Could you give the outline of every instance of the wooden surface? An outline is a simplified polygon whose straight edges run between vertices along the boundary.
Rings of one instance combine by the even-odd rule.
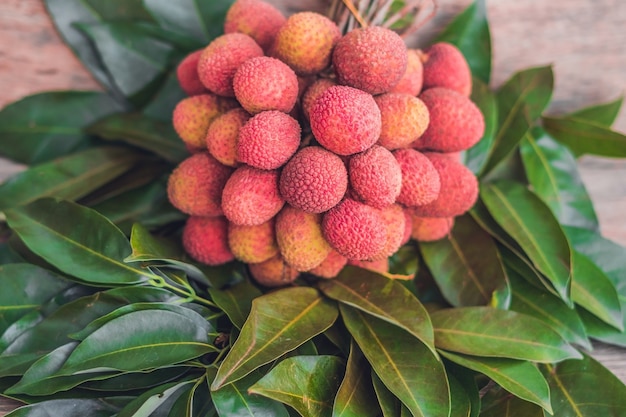
[[[552,64],[556,75],[554,99],[548,113],[555,114],[566,112],[594,103],[609,101],[623,94],[626,89],[626,7],[621,0],[487,0],[494,48],[493,85],[498,86],[516,71],[531,66]],[[41,0],[0,0],[0,107],[34,92],[64,89],[98,89],[97,85],[73,55],[61,42],[46,14]],[[624,161],[585,157],[581,162],[583,179],[594,201],[604,235],[626,246],[626,165]],[[414,37],[409,40],[412,47],[427,44],[433,35],[433,28],[442,26],[472,1],[470,0],[438,0],[439,10],[437,17]],[[626,350],[599,345],[592,353],[626,383]],[[319,0],[273,0],[272,2],[290,12],[300,8],[321,8]],[[18,170],[19,166],[0,160],[0,180]],[[626,110],[623,109],[615,126],[618,130],[626,131]],[[11,406],[0,399],[0,416]]]

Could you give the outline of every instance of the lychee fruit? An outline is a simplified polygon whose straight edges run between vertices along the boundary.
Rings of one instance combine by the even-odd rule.
[[[376,255],[371,260],[376,260],[389,257],[396,253],[403,243],[403,240],[405,236],[405,217],[403,209],[400,205],[395,204],[384,208],[380,210],[384,223],[386,231],[386,243],[384,248]]]
[[[206,138],[206,143],[209,153],[221,163],[228,166],[234,167],[238,165],[237,156],[237,143],[240,129],[251,117],[243,108],[237,108],[229,111],[215,118],[209,127]]]
[[[256,0],[237,0],[229,9],[226,15],[224,23],[224,34],[236,32],[243,33],[252,37],[265,52],[269,50],[280,28],[286,22],[286,17],[274,6],[264,1]]]
[[[222,195],[222,209],[228,220],[237,225],[257,225],[268,221],[277,214],[284,205],[284,201],[280,195],[278,188],[279,172],[275,170],[262,170],[245,165],[238,167],[225,184]]]
[[[340,155],[349,155],[364,151],[373,145],[379,138],[382,126],[381,113],[372,95],[358,89],[346,86],[334,86],[329,88],[318,97],[310,112],[310,123],[313,134],[319,143],[328,150]]]
[[[346,85],[360,89],[374,95],[387,92],[396,86],[406,72],[408,58],[406,45],[401,37],[393,31],[379,26],[369,26],[371,27],[354,29],[341,38],[334,49],[332,59],[339,84]]]
[[[332,248],[330,252],[327,256],[319,265],[307,272],[319,277],[328,279],[336,277],[346,265],[348,261],[346,257],[345,257]]]
[[[421,56],[423,64],[423,89],[425,90],[437,87],[441,87],[454,90],[466,97],[470,97],[472,86],[471,70],[465,58],[459,49],[455,46],[449,43],[439,42],[424,50]]]
[[[409,49],[407,52],[407,67],[405,73],[396,86],[392,88],[389,92],[396,93],[408,94],[412,96],[416,96],[421,92],[423,83],[423,66],[419,52],[414,49]]]
[[[378,144],[390,150],[405,148],[409,146],[425,132],[429,124],[429,111],[425,104],[418,98],[407,94],[395,93],[387,93],[375,97],[375,100],[381,112],[382,128]]]
[[[303,113],[307,120],[310,118],[309,114],[314,104],[317,99],[322,94],[329,88],[337,85],[336,81],[326,78],[321,78],[310,85],[305,91],[302,97],[302,109]]]
[[[346,193],[348,184],[348,176],[346,168],[340,157],[318,146],[311,146],[300,149],[283,168],[280,179],[280,192],[283,198],[292,206],[310,213],[321,213],[330,209],[339,203]]]
[[[381,208],[393,204],[400,193],[402,182],[402,172],[399,163],[390,151],[381,146],[375,145],[363,152],[350,157],[348,169],[350,184],[360,200],[374,207]]]
[[[236,258],[247,263],[258,263],[263,262],[279,254],[279,250],[275,236],[275,219],[273,218],[268,221],[259,225],[247,226],[242,226],[229,223],[228,234],[228,243],[231,251]]]
[[[398,149],[393,154],[401,167],[402,175],[402,185],[400,193],[396,201],[401,204],[407,206],[415,206],[427,204],[435,200],[443,187],[437,171],[429,159],[421,153],[413,149]]]
[[[207,90],[200,80],[197,69],[198,63],[202,50],[198,50],[187,55],[177,66],[176,73],[179,84],[182,90],[189,96],[199,95],[207,92]]]
[[[298,78],[291,68],[279,60],[271,57],[262,56],[249,59],[238,68],[233,79],[233,86],[235,95],[241,106],[249,112],[255,114],[269,110],[276,110],[287,113],[292,110],[298,97]]]
[[[269,170],[278,168],[285,164],[297,150],[300,144],[301,129],[297,120],[282,112],[273,110],[260,113],[254,116],[240,129],[237,147],[237,160],[257,168]]]
[[[299,272],[284,262],[285,261],[278,255],[260,263],[249,264],[249,270],[252,277],[257,283],[267,287],[277,287],[289,284],[296,280],[299,274]]]
[[[414,215],[411,217],[412,223],[411,237],[416,240],[422,242],[427,242],[439,240],[447,236],[448,236],[454,225],[454,217],[419,217]]]
[[[183,229],[182,240],[183,246],[185,250],[192,258],[201,263],[214,266],[226,263],[233,260],[234,257],[229,248],[227,235],[228,221],[223,217],[207,217],[191,216],[187,220]]]

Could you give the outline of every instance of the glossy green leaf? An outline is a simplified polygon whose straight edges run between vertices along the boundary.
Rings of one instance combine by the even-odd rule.
[[[608,127],[611,127],[617,118],[622,107],[624,98],[623,96],[613,101],[596,105],[581,109],[570,114],[568,116],[572,118],[588,121]]]
[[[475,222],[470,215],[457,217],[452,231],[448,237],[434,242],[421,242],[420,247],[423,258],[447,301],[454,306],[489,305],[496,290],[508,287],[506,274],[494,239]]]
[[[548,133],[557,140],[570,148],[575,154],[579,155],[588,154],[611,157],[626,157],[626,135],[612,130],[608,127],[602,124],[585,120],[567,117],[563,118],[543,117],[543,126]]]
[[[377,402],[371,379],[371,370],[367,361],[360,350],[353,342],[351,347],[344,378],[337,392],[333,406],[332,417],[349,417],[356,416],[365,417],[370,416],[375,417],[379,416],[381,411]]]
[[[380,409],[381,407],[383,417],[397,417],[401,416],[403,405],[400,401],[383,383],[373,370],[371,372],[371,377],[375,393],[379,403]]]
[[[160,88],[155,94],[147,105],[142,109],[142,113],[148,117],[162,122],[169,123],[171,122],[173,112],[177,104],[188,95],[181,89],[175,69],[172,69],[164,82]]]
[[[539,67],[529,69],[516,73],[498,90],[497,95],[499,128],[489,155],[488,161],[480,172],[481,176],[492,170],[510,154],[520,142],[549,103],[553,88],[553,73],[551,67]]]
[[[585,354],[583,360],[569,360],[553,365],[546,365],[542,367],[542,371],[550,385],[553,408],[558,411],[558,417],[580,417],[619,416],[626,415],[626,386],[613,374],[598,362]]]
[[[33,202],[39,198],[52,197],[70,200],[75,200],[89,193],[130,169],[139,159],[139,155],[127,149],[108,147],[99,147],[72,154],[31,168],[13,176],[0,185],[0,210],[4,210]]]
[[[529,417],[545,417],[549,416],[541,407],[533,403],[521,399],[512,395],[500,387],[496,386],[484,394],[480,417],[516,417],[520,416]]]
[[[140,283],[154,277],[151,273],[124,263],[123,259],[131,253],[130,245],[125,235],[107,219],[95,211],[70,202],[53,200],[48,198],[5,212],[10,226],[31,250],[62,271],[90,283],[113,285]]]
[[[471,417],[472,413],[472,405],[469,397],[464,387],[455,377],[448,375],[448,381],[450,386],[451,406],[450,417]]]
[[[103,93],[95,92],[66,91],[42,93],[30,96],[9,105],[0,111],[0,136],[3,146],[0,147],[0,155],[15,161],[26,164],[40,164],[67,155],[75,151],[90,145],[90,136],[84,133],[82,129],[96,120],[107,115],[122,110],[111,97]]]
[[[534,266],[550,280],[562,298],[566,301],[570,299],[571,271],[571,251],[567,240],[558,222],[554,217],[547,206],[534,194],[521,184],[507,181],[484,185],[481,189],[481,197],[493,217],[506,232],[513,237],[532,261]]]
[[[486,162],[494,142],[498,127],[498,107],[495,94],[491,90],[489,85],[483,82],[478,79],[474,78],[471,96],[471,99],[480,110],[483,115],[485,126],[485,132],[479,142],[469,149],[464,152],[464,163],[472,172],[476,173],[480,172]]]
[[[160,415],[167,416],[169,409],[178,398],[196,382],[190,379],[189,381],[173,382],[165,384],[147,391],[131,402],[118,413],[115,417],[156,417]],[[160,410],[163,414],[158,413]]]
[[[190,372],[190,366],[184,364],[177,366],[167,366],[152,370],[133,372],[114,372],[112,376],[105,379],[95,379],[82,383],[81,387],[95,392],[114,393],[121,393],[136,390],[147,390],[159,385],[179,379]]]
[[[571,346],[554,330],[542,321],[530,316],[511,311],[500,310],[488,307],[466,307],[440,310],[431,314],[435,331],[435,341],[438,348],[455,352],[479,356],[508,358],[526,360],[537,362],[553,362],[573,358],[580,358],[580,354]]]
[[[171,124],[152,119],[139,113],[117,113],[97,121],[86,128],[86,132],[109,140],[120,140],[140,148],[153,152],[169,162],[178,163],[188,156],[189,154],[183,143],[174,130]]]
[[[389,279],[377,273],[353,267],[347,267],[334,279],[321,281],[318,285],[325,295],[338,301],[359,309],[388,322],[405,330],[423,342],[435,354],[432,326],[427,311],[416,297],[396,280]]]
[[[345,370],[345,362],[338,357],[321,355],[319,356],[298,356],[285,359],[279,363],[268,373],[249,389],[250,393],[264,396],[284,403],[294,408],[304,417],[328,417],[332,416],[334,398]]]
[[[448,415],[450,410],[450,393],[443,364],[432,354],[428,347],[406,331],[387,322],[353,308],[340,304],[341,314],[349,331],[376,373],[391,392],[398,397],[414,416],[437,416]]]
[[[242,328],[251,311],[253,300],[262,295],[260,290],[248,281],[245,281],[224,290],[209,289],[209,293],[213,302],[222,310],[225,312],[231,321],[238,329]]]
[[[440,351],[441,355],[454,363],[481,373],[492,379],[492,380],[511,393],[527,401],[537,404],[552,414],[552,409],[548,384],[543,376],[534,364],[525,361],[503,358],[490,358],[486,357],[462,355],[444,351]]]
[[[585,328],[587,334],[590,338],[598,340],[605,343],[626,348],[626,332],[618,330],[614,327],[607,324],[599,319],[594,315],[581,308],[577,308],[578,315],[580,316]],[[621,300],[622,309],[626,308],[626,300],[622,299]],[[624,313],[622,323],[625,328],[626,326],[626,314]]]
[[[6,417],[45,417],[52,416],[75,417],[112,417],[120,410],[99,399],[62,399],[45,401],[21,407],[7,414]]]
[[[568,148],[553,139],[542,129],[536,128],[526,135],[520,146],[521,153],[527,177],[534,191],[548,206],[562,225],[581,227],[598,231],[598,220],[592,202],[579,173],[576,158]]]
[[[207,382],[205,376],[202,380],[198,380],[195,384],[183,387],[181,394],[172,405],[168,413],[163,415],[166,417],[193,416],[214,417],[218,415],[212,403]],[[207,371],[209,374],[211,371]]]
[[[216,390],[224,385],[242,378],[257,368],[274,360],[299,346],[330,327],[336,320],[338,313],[336,306],[332,302],[322,297],[314,288],[294,287],[277,291],[255,299],[252,304],[252,309],[245,323],[237,340],[222,363],[216,377],[211,386],[211,390]]]
[[[246,377],[231,384],[226,385],[211,394],[212,401],[219,415],[225,417],[288,417],[289,413],[282,403],[263,396],[248,393],[249,388],[264,375],[259,371],[251,374]]]

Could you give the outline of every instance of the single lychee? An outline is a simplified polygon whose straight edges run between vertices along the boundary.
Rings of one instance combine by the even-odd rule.
[[[348,169],[350,184],[360,200],[374,207],[381,208],[393,204],[400,193],[402,182],[402,172],[399,163],[390,151],[381,146],[375,145],[364,152],[351,156]]]
[[[308,272],[314,275],[319,277],[328,279],[336,277],[341,271],[348,262],[348,259],[332,248],[331,251],[327,256],[322,263]]]
[[[183,229],[182,240],[183,246],[186,252],[194,259],[199,262],[209,265],[219,265],[231,261],[235,258],[229,249],[227,235],[228,221],[223,217],[205,217],[191,216],[187,220]]]
[[[321,78],[313,83],[306,89],[302,98],[302,109],[303,113],[307,120],[310,118],[309,114],[314,104],[317,99],[322,94],[329,88],[338,84],[334,80],[326,78]]]
[[[384,208],[380,210],[384,223],[386,231],[386,243],[383,249],[371,259],[374,260],[385,259],[396,253],[402,244],[405,236],[405,217],[403,209],[400,205],[395,204]]]
[[[268,221],[259,225],[247,226],[241,226],[230,223],[228,230],[228,241],[231,251],[236,258],[247,263],[258,263],[263,262],[279,254],[279,250],[275,236],[275,219],[273,218]]]
[[[395,93],[387,93],[375,97],[375,100],[381,112],[382,127],[380,136],[378,140],[378,144],[390,150],[398,149],[407,147],[420,138],[427,128],[429,124],[429,111],[425,104],[418,98],[407,94]]]
[[[233,85],[235,96],[244,109],[253,114],[269,110],[276,110],[287,113],[292,110],[298,97],[298,78],[291,68],[279,60],[274,58],[264,56],[252,58],[244,62],[237,70],[234,76]]]
[[[412,217],[412,226],[411,237],[418,241],[425,242],[436,241],[448,236],[454,224],[454,217],[420,217],[413,215]]]
[[[250,119],[250,115],[242,108],[235,108],[215,118],[209,127],[206,138],[206,143],[209,153],[221,163],[228,166],[234,167],[238,165],[237,156],[237,142],[241,127]]]
[[[299,276],[299,272],[284,262],[284,260],[278,255],[270,259],[260,263],[249,264],[249,270],[252,277],[257,283],[267,287],[277,287],[286,285],[292,283]]]
[[[425,50],[421,55],[423,63],[423,89],[425,90],[436,87],[442,87],[454,90],[466,97],[470,97],[472,86],[471,70],[465,58],[459,49],[450,43],[440,42],[434,44]]]
[[[401,167],[402,175],[402,185],[400,193],[396,201],[401,204],[407,206],[415,206],[427,204],[433,201],[438,197],[441,188],[443,188],[437,171],[429,159],[421,153],[413,149],[398,149],[393,154]]]
[[[256,0],[237,0],[229,9],[226,15],[224,23],[224,34],[236,32],[243,33],[252,37],[265,52],[268,52],[281,26],[285,23],[286,19],[284,15],[274,6],[264,1]]]
[[[340,157],[318,146],[311,146],[300,149],[283,168],[280,179],[280,192],[282,196],[290,205],[311,213],[321,213],[330,209],[339,203],[346,193],[348,184],[348,176],[346,168]]]
[[[194,154],[183,161],[175,168],[169,178],[167,188],[169,200],[174,207],[187,214],[197,216],[218,216],[222,214],[221,201],[222,190],[234,169],[223,165],[207,153],[203,152]]]
[[[187,55],[177,66],[176,73],[179,84],[182,90],[189,96],[199,95],[207,92],[207,90],[200,80],[197,69],[198,63],[202,50],[198,50]]]
[[[245,165],[238,167],[225,184],[222,195],[222,208],[225,216],[233,223],[239,225],[257,225],[268,221],[277,214],[284,205],[284,201],[280,195],[278,188],[279,172],[275,170],[262,170]]]
[[[273,110],[260,113],[251,118],[240,130],[237,146],[237,160],[257,168],[269,170],[278,168],[285,164],[297,150],[300,144],[301,129],[297,120],[282,112]]]
[[[373,145],[379,139],[382,124],[380,111],[372,95],[358,89],[346,86],[334,86],[329,88],[318,97],[310,111],[310,123],[313,134],[319,143],[328,150],[340,155],[348,155],[364,151]]]
[[[406,45],[401,37],[393,31],[379,26],[369,26],[371,27],[354,29],[341,38],[334,50],[332,59],[339,84],[351,86],[375,95],[387,92],[396,86],[406,72],[408,58]]]
[[[396,86],[388,92],[408,94],[412,96],[416,96],[421,92],[423,83],[423,65],[418,51],[414,49],[409,49],[407,52],[407,67],[405,73]]]

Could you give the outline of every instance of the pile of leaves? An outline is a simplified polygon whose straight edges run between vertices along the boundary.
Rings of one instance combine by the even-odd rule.
[[[626,249],[602,237],[594,209],[577,170],[577,157],[585,154],[626,157],[626,136],[609,129],[622,105],[620,100],[559,117],[544,116],[554,85],[550,66],[521,70],[495,92],[490,89],[491,47],[484,1],[477,1],[457,17],[435,40],[453,43],[465,54],[475,76],[472,97],[484,114],[487,130],[482,140],[464,154],[464,163],[481,179],[480,200],[468,214],[458,218],[449,238],[430,243],[409,243],[393,258],[391,276],[348,266],[335,280],[300,279],[291,287],[268,291],[251,284],[245,265],[235,262],[214,269],[195,264],[181,251],[179,234],[185,218],[167,202],[166,177],[188,153],[170,125],[172,109],[184,96],[174,74],[179,60],[220,34],[228,1],[168,0],[45,0],[61,35],[107,92],[56,92],[33,95],[0,111],[0,155],[29,167],[0,186],[1,235],[0,252],[0,395],[26,403],[9,416],[230,416],[234,415],[309,416],[605,416],[626,414],[626,386],[588,354],[592,339],[626,347]]]

